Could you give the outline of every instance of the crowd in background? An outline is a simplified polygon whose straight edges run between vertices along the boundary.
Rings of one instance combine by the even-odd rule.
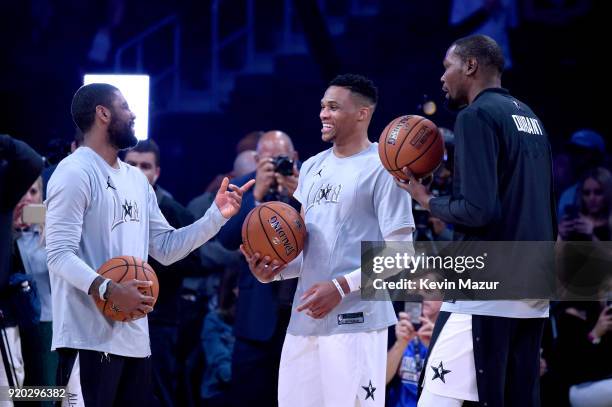
[[[276,282],[264,285],[255,280],[237,249],[241,239],[240,227],[246,213],[259,202],[281,200],[297,206],[293,196],[301,163],[290,136],[281,131],[251,132],[237,146],[233,171],[229,175],[239,184],[253,177],[257,185],[244,197],[242,213],[217,236],[186,258],[168,267],[149,259],[159,278],[161,290],[155,309],[149,316],[155,391],[161,405],[234,406],[255,399],[266,405],[275,405],[276,381],[283,337],[288,323],[295,285],[290,282]],[[28,223],[23,207],[43,203],[45,185],[54,166],[49,164],[12,208],[10,262],[12,271],[2,289],[3,332],[8,332],[10,368],[17,383],[24,385],[54,385],[57,356],[50,350],[51,334],[50,288],[44,244],[44,223]],[[543,405],[603,406],[612,404],[612,324],[611,297],[608,293],[608,301],[553,302],[542,346],[541,367]],[[609,241],[612,233],[612,176],[604,139],[595,131],[584,129],[572,134],[554,156],[558,215],[558,241]],[[416,406],[418,381],[440,305],[437,301],[424,301],[418,320],[406,312],[404,303],[395,303],[400,322],[389,330],[389,349],[387,367],[387,406]],[[172,181],[162,177],[163,153],[153,140],[145,140],[121,156],[124,161],[141,169],[155,191],[160,209],[171,225],[178,228],[200,218],[213,201],[221,177],[215,177],[205,191],[184,205],[171,196]],[[415,204],[415,240],[452,240],[452,228]],[[445,160],[429,181],[435,194],[447,195],[452,184],[453,133],[442,128],[446,147]],[[2,147],[2,160],[8,166],[9,147]],[[63,156],[56,151],[44,153],[56,162]],[[71,149],[77,149],[82,140],[77,134]],[[2,366],[2,383],[6,383],[6,367]],[[157,181],[160,177],[168,189],[162,188]]]

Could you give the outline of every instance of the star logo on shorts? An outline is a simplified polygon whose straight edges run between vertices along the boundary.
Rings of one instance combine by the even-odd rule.
[[[430,366],[434,372],[434,376],[432,377],[432,381],[436,379],[436,378],[440,378],[443,383],[445,383],[445,379],[444,376],[452,371],[444,369],[442,360],[440,363],[438,367]]]
[[[365,399],[366,400],[371,397],[374,402],[374,393],[376,389],[376,388],[372,386],[371,379],[368,386],[362,386],[362,387],[367,393]]]

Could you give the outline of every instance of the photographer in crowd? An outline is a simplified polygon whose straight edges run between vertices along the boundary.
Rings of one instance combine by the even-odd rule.
[[[277,406],[277,392],[278,374],[282,347],[291,312],[291,307],[297,282],[297,278],[263,285],[251,273],[245,260],[241,258],[241,263],[238,284],[239,291],[234,328],[236,339],[232,362],[232,393],[236,398],[235,405],[249,405],[255,399],[260,405]],[[290,204],[299,211],[300,205],[293,197],[298,181],[297,153],[289,136],[281,131],[268,131],[262,135],[258,142],[256,150],[257,168],[255,172],[234,180],[233,183],[255,178],[256,182],[253,188],[244,195],[240,212],[229,221],[218,235],[218,239],[227,249],[236,250],[241,243],[241,233],[242,223],[251,209],[264,202],[273,201],[282,201]]]

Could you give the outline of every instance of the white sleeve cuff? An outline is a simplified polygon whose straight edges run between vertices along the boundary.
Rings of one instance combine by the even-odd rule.
[[[387,236],[385,236],[385,240],[390,241],[412,241],[413,239],[412,233],[413,229],[412,227],[406,227],[398,230],[393,231]],[[357,291],[361,289],[361,269],[359,268],[344,275],[345,278],[349,286],[351,293]]]
[[[208,220],[212,221],[214,226],[219,229],[223,226],[228,222],[230,218],[225,218],[221,213],[219,208],[215,202],[214,202],[205,213],[204,217],[208,216]]]
[[[301,252],[295,259],[288,263],[287,267],[283,271],[276,275],[273,281],[278,281],[295,278],[299,277],[301,271],[302,265],[303,255]]]
[[[344,275],[345,278],[349,286],[350,290],[351,293],[360,290],[361,286],[361,269],[359,268],[357,269]]]

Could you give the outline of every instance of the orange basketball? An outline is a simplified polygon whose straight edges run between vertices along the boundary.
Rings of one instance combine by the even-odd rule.
[[[247,252],[251,255],[258,252],[263,256],[278,260],[282,263],[287,263],[296,258],[303,249],[306,236],[306,230],[305,225],[299,212],[289,205],[278,201],[272,201],[261,204],[250,211],[245,220],[242,227],[242,241]]]
[[[153,286],[140,289],[143,294],[154,297],[154,305],[158,297],[159,291],[159,285],[157,277],[154,271],[148,263],[138,258],[131,256],[120,256],[111,259],[104,263],[97,271],[102,277],[110,279],[117,283],[133,280],[148,281],[153,281]],[[117,321],[129,321],[141,315],[137,312],[132,314],[124,312],[118,309],[110,300],[104,301],[96,299],[96,305],[105,316]]]
[[[444,141],[436,125],[428,119],[417,115],[407,115],[398,117],[389,123],[383,131],[379,140],[379,155],[383,165],[393,176],[406,180],[408,179],[400,169],[407,166],[416,178],[422,178],[432,173],[442,162],[444,151]]]

